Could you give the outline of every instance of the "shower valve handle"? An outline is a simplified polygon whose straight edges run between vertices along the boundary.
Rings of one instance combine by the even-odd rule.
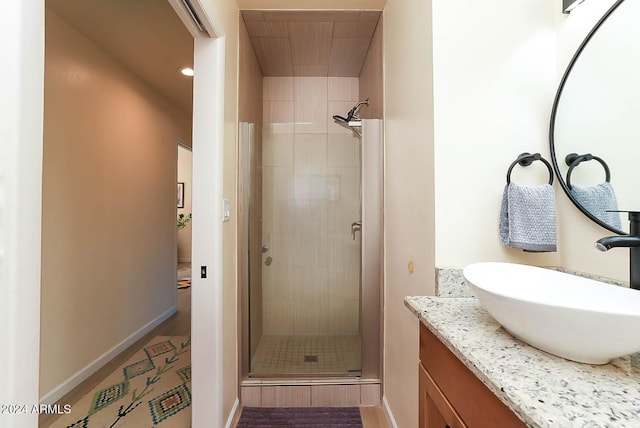
[[[357,231],[361,231],[362,227],[362,221],[354,221],[351,225],[351,231],[352,239],[355,240],[356,238],[356,233]]]

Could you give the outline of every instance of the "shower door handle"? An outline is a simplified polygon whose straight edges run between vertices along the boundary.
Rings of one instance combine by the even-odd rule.
[[[362,221],[354,221],[351,225],[351,231],[352,239],[355,240],[356,238],[356,233],[357,231],[361,231],[362,227]]]

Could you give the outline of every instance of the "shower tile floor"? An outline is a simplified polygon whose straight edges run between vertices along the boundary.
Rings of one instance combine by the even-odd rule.
[[[340,376],[353,375],[358,375],[361,368],[361,345],[360,336],[263,336],[260,341],[251,364],[251,377],[264,377],[280,375],[307,375]]]

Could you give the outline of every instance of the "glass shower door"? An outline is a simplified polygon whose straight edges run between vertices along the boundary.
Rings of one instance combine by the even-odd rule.
[[[250,260],[259,260],[261,265],[259,290],[252,282],[249,310],[251,314],[250,331],[252,350],[250,357],[250,376],[254,377],[359,376],[361,369],[361,234],[356,231],[352,234],[352,223],[361,220],[360,194],[361,188],[360,139],[348,133],[328,134],[273,132],[273,127],[267,126],[263,135],[261,168],[250,174],[261,174],[261,180],[250,179],[252,183],[261,181],[261,246],[251,246]],[[257,204],[251,202],[249,217],[254,217]],[[255,273],[249,282],[257,280]],[[261,299],[254,298],[258,292]]]

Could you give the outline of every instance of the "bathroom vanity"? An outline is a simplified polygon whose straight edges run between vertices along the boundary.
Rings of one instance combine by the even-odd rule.
[[[419,406],[420,410],[419,421],[420,428],[442,428],[447,426],[453,428],[481,426],[504,427],[521,427],[525,426],[513,412],[503,403],[449,351],[425,325],[421,323],[420,330],[419,398]]]
[[[483,309],[476,298],[406,297],[405,304],[420,320],[420,362],[419,366],[420,386],[420,427],[541,427],[589,426],[594,427],[637,427],[640,420],[640,353],[615,359],[606,365],[591,365],[572,362],[543,352],[520,341],[509,334]]]

